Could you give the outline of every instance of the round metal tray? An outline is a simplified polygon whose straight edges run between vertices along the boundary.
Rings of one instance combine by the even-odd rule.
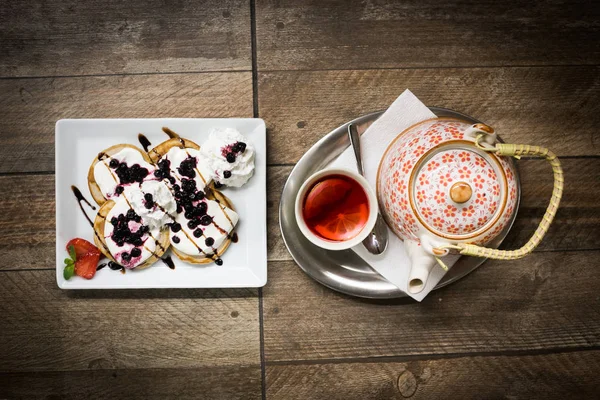
[[[281,233],[287,249],[300,268],[311,277],[320,283],[334,290],[353,296],[368,298],[385,299],[405,297],[405,293],[389,282],[351,250],[339,251],[328,251],[315,246],[305,238],[299,229],[295,220],[294,207],[296,195],[301,185],[309,176],[325,167],[336,158],[350,145],[347,133],[347,126],[351,123],[358,125],[370,124],[384,112],[380,111],[365,115],[344,124],[326,135],[311,147],[298,162],[291,172],[283,189],[279,209]],[[461,257],[439,283],[436,289],[456,281],[474,270],[487,259],[471,257]],[[429,107],[431,111],[439,117],[452,117],[462,119],[472,123],[481,122],[471,117],[448,109],[436,107]],[[488,244],[489,247],[498,247],[514,222],[515,214],[505,230],[493,242]],[[521,187],[517,174],[517,209],[520,199]]]

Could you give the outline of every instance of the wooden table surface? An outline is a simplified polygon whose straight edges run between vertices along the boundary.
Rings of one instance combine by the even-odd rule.
[[[596,1],[440,1],[207,0],[203,1],[119,0],[4,0],[0,5],[0,252],[0,398],[103,398],[332,399],[449,398],[466,399],[593,398],[600,393],[600,23],[600,8]],[[351,118],[386,107],[408,87],[426,104],[453,108],[492,124],[506,141],[546,145],[562,157],[567,185],[556,220],[540,247],[526,259],[508,262],[490,261],[463,280],[435,292],[421,303],[406,300],[372,301],[347,297],[317,284],[298,269],[284,247],[278,227],[278,203],[282,187],[295,162],[322,135]],[[59,118],[246,117],[262,117],[268,126],[268,283],[263,289],[201,290],[60,291],[55,283],[54,124]],[[523,199],[517,222],[503,247],[516,247],[532,233],[550,197],[551,170],[541,161],[521,160]]]

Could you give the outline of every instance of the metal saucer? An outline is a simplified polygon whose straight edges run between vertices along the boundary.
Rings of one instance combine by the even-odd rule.
[[[315,246],[304,237],[296,223],[294,209],[296,195],[301,185],[309,176],[325,167],[336,158],[350,145],[347,133],[347,127],[350,122],[359,126],[369,124],[378,118],[384,111],[380,111],[362,116],[346,123],[327,134],[310,148],[293,168],[283,189],[279,207],[280,227],[284,243],[294,260],[303,271],[318,282],[332,289],[349,295],[366,298],[381,299],[401,298],[407,295],[380,275],[354,252],[350,250],[340,251],[328,251]],[[486,258],[461,257],[439,283],[436,289],[457,281],[474,270],[484,262]],[[454,117],[473,123],[481,122],[471,117],[448,109],[436,107],[429,107],[431,111],[439,117]],[[510,229],[516,216],[516,211],[508,226],[493,242],[488,244],[489,247],[498,247]],[[520,200],[521,186],[517,175],[517,207]]]

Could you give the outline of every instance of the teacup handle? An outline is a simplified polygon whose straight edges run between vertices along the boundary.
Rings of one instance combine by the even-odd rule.
[[[562,195],[564,182],[562,169],[559,161],[555,154],[548,149],[543,147],[518,144],[510,144],[496,143],[494,147],[484,147],[480,145],[480,141],[484,135],[479,135],[476,142],[477,146],[486,151],[492,152],[500,156],[512,156],[517,158],[521,156],[535,156],[544,158],[551,164],[554,175],[554,187],[549,205],[538,227],[528,242],[518,250],[504,250],[492,249],[480,246],[465,243],[461,243],[444,247],[452,248],[460,250],[460,254],[465,255],[495,259],[506,260],[512,260],[521,258],[532,252],[542,240],[554,218],[558,209]]]

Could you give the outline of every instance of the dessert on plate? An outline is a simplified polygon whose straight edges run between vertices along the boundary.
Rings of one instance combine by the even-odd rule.
[[[100,207],[93,221],[94,241],[97,247],[96,252],[89,251],[93,256],[102,255],[110,260],[108,264],[111,269],[145,269],[161,259],[169,265],[173,264],[165,254],[171,248],[176,257],[186,262],[194,264],[223,264],[221,257],[233,241],[237,243],[237,235],[234,231],[239,219],[231,201],[217,189],[225,186],[240,188],[254,175],[254,147],[236,129],[212,129],[206,142],[201,146],[190,140],[182,138],[167,128],[162,129],[171,137],[148,151],[149,141],[142,134],[138,135],[145,150],[128,144],[118,144],[101,151],[93,161],[88,172],[88,187],[93,198]],[[66,265],[77,266],[77,254],[68,243],[67,248],[73,257],[65,260]],[[73,188],[81,207],[81,201],[87,202],[78,189]],[[85,241],[85,250],[95,246]],[[94,275],[88,273],[85,277],[89,279]]]

